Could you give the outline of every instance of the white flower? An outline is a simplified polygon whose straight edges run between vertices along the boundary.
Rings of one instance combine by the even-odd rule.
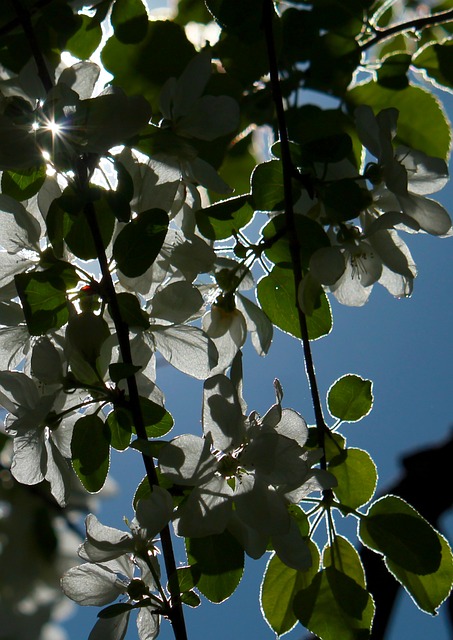
[[[72,423],[67,420],[54,426],[51,419],[52,412],[60,402],[62,387],[57,391],[42,395],[38,387],[33,380],[23,373],[6,371],[0,371],[0,402],[9,413],[6,420],[6,429],[14,434],[14,449],[11,473],[21,483],[32,485],[39,483],[45,479],[49,481],[52,494],[61,506],[65,504],[69,494],[71,473],[67,460],[71,457],[70,446],[72,431]]]
[[[219,354],[219,359],[217,367],[215,371],[224,371],[231,363],[239,349],[244,345],[247,335],[247,325],[243,313],[235,307],[234,294],[220,294],[211,308],[203,317],[202,322],[202,327],[205,332],[213,341]]]
[[[365,175],[375,186],[373,193],[373,208],[381,213],[396,212],[403,214],[399,223],[407,230],[421,230],[434,235],[445,235],[451,230],[451,219],[446,210],[438,203],[424,196],[440,191],[448,180],[448,167],[442,159],[428,156],[422,152],[402,146],[394,150],[392,141],[396,133],[398,112],[395,108],[384,109],[375,116],[370,106],[362,105],[355,112],[357,130],[361,142],[377,159],[377,164],[371,162],[365,169]],[[396,218],[393,224],[397,224]]]
[[[94,514],[89,514],[86,519],[86,529],[87,539],[80,547],[79,554],[82,558],[94,562],[102,562],[111,560],[128,553],[132,553],[146,556],[149,550],[153,550],[153,539],[168,523],[172,516],[173,508],[173,502],[169,493],[160,487],[154,486],[151,494],[148,498],[139,500],[136,509],[136,516],[129,525],[131,532],[126,532],[101,524]]]
[[[302,417],[292,409],[281,409],[281,390],[277,382],[277,401],[262,419],[253,411],[247,419],[243,414],[243,404],[232,382],[222,374],[206,380],[204,391],[203,426],[204,439],[190,434],[176,437],[160,451],[159,460],[160,471],[176,484],[193,488],[187,498],[176,510],[175,527],[179,536],[197,537],[220,533],[230,526],[249,553],[255,557],[263,554],[270,536],[274,540],[289,534],[293,529],[288,507],[290,493],[301,490],[304,496],[303,486],[318,472],[310,467],[320,457],[303,448],[309,431]],[[305,544],[299,534],[293,532],[296,548]],[[307,557],[301,551],[300,557]]]
[[[127,603],[114,615],[105,618],[101,617],[90,634],[90,640],[122,640],[125,635],[131,609],[138,608],[137,627],[140,640],[151,640],[157,636],[159,631],[159,618],[158,609],[165,606],[161,599],[152,592],[157,590],[155,580],[160,574],[153,543],[153,538],[168,522],[172,514],[173,506],[172,498],[164,489],[154,486],[149,498],[139,500],[137,504],[136,516],[130,524],[130,532],[126,532],[101,524],[94,515],[90,514],[86,520],[87,539],[79,549],[79,554],[82,559],[90,561],[66,571],[61,581],[62,590],[71,599],[81,605],[104,606],[123,596],[127,596]]]
[[[97,622],[90,635],[90,640],[122,640],[126,633],[130,612],[133,608],[139,608],[139,613],[137,619],[137,626],[140,640],[151,640],[157,637],[159,630],[159,615],[155,613],[157,599],[152,593],[155,587],[151,574],[145,562],[130,555],[124,555],[116,559],[102,563],[85,563],[66,572],[61,579],[61,586],[65,595],[82,606],[103,606],[112,602],[121,596],[126,596],[131,608],[120,612],[114,617],[102,618]],[[140,575],[135,575],[137,568]]]
[[[337,234],[331,229],[332,246],[320,249],[314,253],[310,261],[310,274],[321,284],[328,286],[340,303],[350,306],[363,306],[369,298],[374,284],[378,282],[387,288],[390,293],[396,297],[406,297],[412,293],[413,281],[417,273],[416,267],[408,248],[395,231],[376,224],[375,218],[368,212],[361,216],[363,230],[353,225],[343,224]],[[303,300],[303,292],[298,297]]]
[[[160,98],[160,108],[163,118],[160,124],[161,131],[159,136],[162,158],[166,155],[178,158],[183,180],[197,183],[219,193],[229,192],[230,188],[220,177],[210,164],[198,156],[197,150],[188,142],[192,138],[210,142],[235,130],[239,123],[239,107],[236,101],[228,96],[202,95],[211,76],[211,53],[208,48],[195,55],[179,78],[170,78],[163,87]]]

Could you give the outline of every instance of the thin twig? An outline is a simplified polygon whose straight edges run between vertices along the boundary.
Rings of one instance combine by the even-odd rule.
[[[441,12],[420,18],[418,18],[405,22],[396,24],[384,29],[376,27],[374,29],[375,35],[371,37],[359,46],[359,49],[362,53],[387,38],[410,31],[418,31],[422,29],[442,24],[453,21],[453,9]]]
[[[292,262],[296,297],[294,302],[297,309],[305,359],[306,372],[309,384],[315,416],[318,438],[318,443],[324,453],[324,438],[327,427],[323,416],[309,337],[306,317],[297,300],[297,294],[302,278],[302,268],[300,256],[300,244],[298,239],[296,221],[293,205],[292,176],[294,169],[291,157],[283,99],[280,84],[277,59],[273,31],[274,4],[272,0],[263,0],[263,24],[269,61],[270,80],[277,119],[277,124],[280,141],[284,193],[286,228]],[[320,462],[322,468],[326,469],[326,460],[324,454]]]

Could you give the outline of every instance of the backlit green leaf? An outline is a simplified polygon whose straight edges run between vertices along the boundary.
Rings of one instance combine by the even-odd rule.
[[[8,195],[19,201],[27,200],[35,195],[43,185],[46,178],[46,166],[44,164],[21,171],[4,171],[2,175],[1,184],[1,189],[3,194]]]
[[[257,287],[258,299],[262,308],[273,323],[282,330],[296,337],[301,338],[298,312],[296,306],[296,300],[293,274],[291,270],[275,266],[270,274],[259,281]],[[322,294],[320,307],[314,310],[312,315],[306,317],[310,340],[315,340],[329,333],[332,327],[332,319],[329,304],[326,295]]]
[[[441,561],[441,544],[436,531],[421,515],[401,498],[394,496],[385,496],[371,506],[366,516],[360,520],[359,534],[362,541],[365,545],[382,554],[405,570],[420,575],[432,574],[439,569]]]
[[[83,14],[78,14],[82,21],[82,22],[79,28],[68,40],[66,44],[66,50],[81,60],[86,60],[90,58],[101,42],[102,34],[102,28],[96,19]]]
[[[337,456],[333,457],[329,464],[328,469],[337,479],[339,485],[332,490],[342,504],[352,508],[357,508],[368,502],[373,496],[376,488],[377,480],[377,469],[371,457],[367,452],[360,449],[352,448],[347,448]]]
[[[268,563],[264,575],[260,595],[260,602],[264,616],[269,625],[276,634],[280,636],[289,631],[298,621],[293,609],[294,596],[301,590],[307,588],[318,571],[320,558],[318,549],[313,542],[308,542],[313,562],[311,568],[306,571],[296,571],[282,562],[276,554],[272,555]]]
[[[232,595],[241,580],[244,568],[244,551],[233,535],[227,531],[221,534],[197,538],[186,538],[186,547],[188,560],[191,565],[195,565],[195,570],[200,572],[200,577],[197,583],[197,589],[208,599],[212,602],[218,603],[222,602]]]
[[[222,201],[217,202],[210,206],[196,211],[196,217],[197,225],[203,235],[207,238],[213,240],[218,240],[225,239],[232,236],[234,231],[238,231],[250,221],[253,215],[253,211],[248,204],[249,195],[245,194]]]
[[[111,21],[115,34],[119,41],[125,44],[131,44],[140,42],[146,36],[148,23],[148,17],[146,9],[141,0],[127,0],[127,3],[122,0],[116,0],[112,8]]]
[[[118,235],[113,245],[113,254],[119,268],[126,276],[131,278],[140,276],[152,265],[160,251],[166,235],[169,221],[167,213],[160,209],[151,209],[141,213],[124,227]]]
[[[110,430],[111,438],[111,446],[119,451],[123,451],[129,446],[132,433],[132,426],[130,413],[120,407],[110,412],[107,418],[107,423]]]
[[[352,105],[366,104],[371,106],[376,113],[390,105],[399,111],[397,127],[397,135],[394,141],[396,145],[402,144],[415,149],[420,150],[429,155],[447,160],[449,156],[451,136],[450,124],[443,108],[437,97],[425,89],[418,86],[410,85],[401,91],[395,91],[381,86],[375,82],[369,82],[353,88],[348,94],[348,99]]]
[[[450,593],[453,582],[453,556],[451,548],[447,541],[442,535],[437,532],[441,547],[442,559],[438,570],[433,573],[424,575],[418,575],[403,568],[397,563],[387,559],[386,564],[389,570],[405,588],[418,606],[423,610],[432,615],[436,615],[438,608]]]
[[[294,610],[301,623],[312,632],[324,640],[365,640],[370,637],[370,632],[374,610],[372,599],[368,592],[352,578],[332,566],[329,566],[316,575],[308,587],[298,592],[294,599]]]
[[[108,427],[97,415],[92,414],[80,418],[75,424],[71,443],[72,463],[75,471],[83,485],[89,492],[94,493],[99,491],[104,485],[108,473],[110,458],[110,431]]]
[[[43,271],[24,273],[15,276],[16,288],[21,301],[28,329],[31,335],[43,335],[49,331],[62,327],[69,320],[69,305],[66,294],[66,283],[56,268],[51,268]]]
[[[349,374],[337,380],[330,388],[328,392],[327,399],[329,410],[332,415],[342,420],[350,422],[358,421],[368,414],[371,410],[373,402],[372,381],[364,379],[357,375]]]

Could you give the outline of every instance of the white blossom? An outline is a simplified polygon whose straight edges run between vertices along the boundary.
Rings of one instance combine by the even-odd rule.
[[[176,484],[191,488],[188,497],[177,509],[173,523],[179,536],[197,537],[220,533],[231,525],[247,551],[256,557],[258,552],[264,553],[268,539],[288,535],[292,528],[287,495],[302,488],[318,472],[310,467],[320,458],[304,448],[308,432],[305,421],[298,413],[290,409],[281,409],[280,387],[277,382],[277,401],[262,419],[255,411],[246,418],[243,414],[242,403],[232,382],[226,376],[219,374],[207,380],[204,387],[203,438],[190,434],[179,436],[163,447],[159,456],[159,465],[162,473]],[[294,534],[295,546],[305,545],[302,538]],[[320,482],[330,486],[327,478],[323,475]],[[300,556],[307,557],[302,551]]]

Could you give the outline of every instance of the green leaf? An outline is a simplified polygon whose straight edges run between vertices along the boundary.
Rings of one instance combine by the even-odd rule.
[[[257,289],[258,299],[262,308],[273,323],[282,330],[296,337],[301,338],[299,319],[297,309],[293,274],[291,270],[275,266],[270,274],[264,277],[258,282]],[[332,327],[332,318],[327,297],[322,293],[320,307],[314,310],[312,316],[306,316],[309,338],[315,340],[329,333]]]
[[[453,75],[452,71],[453,57],[453,44],[450,40],[441,44],[437,43],[428,45],[424,47],[414,56],[413,61],[414,66],[424,71],[424,77],[432,82],[436,87],[453,89]]]
[[[334,566],[341,567],[341,571],[355,581],[361,587],[366,588],[365,574],[363,564],[357,551],[354,547],[348,540],[341,536],[335,535],[332,550],[332,546],[326,546],[323,555],[323,563],[324,567]]]
[[[195,570],[200,572],[200,578],[197,584],[197,588],[209,601],[217,603],[222,602],[232,595],[241,580],[244,568],[244,552],[240,544],[231,533],[225,531],[221,534],[197,538],[186,538],[186,547],[188,560],[191,566],[195,565]]]
[[[94,215],[101,236],[103,247],[106,248],[111,240],[115,224],[115,217],[109,205],[105,190],[90,190],[90,197],[92,197],[92,208],[86,209],[72,218],[72,222],[64,236],[66,243],[71,251],[79,258],[83,260],[89,260],[98,258],[98,254],[89,222],[87,216]]]
[[[150,438],[157,438],[167,434],[173,428],[173,419],[170,413],[163,407],[147,398],[140,397],[140,405],[146,430],[147,436]]]
[[[228,238],[232,236],[234,231],[237,231],[246,225],[251,219],[253,215],[253,211],[248,204],[249,194],[234,197],[227,200],[217,202],[211,206],[201,209],[196,212],[196,219],[197,225],[201,233],[207,238],[213,240],[219,240]]]
[[[294,610],[297,617],[304,626],[323,640],[364,640],[369,639],[374,610],[374,606],[370,594],[352,578],[332,566],[331,565],[317,574],[308,587],[298,592],[294,599]]]
[[[107,368],[107,363],[102,362],[101,355],[102,346],[106,340],[110,337],[110,333],[108,325],[104,318],[96,315],[90,311],[85,311],[80,314],[75,315],[70,319],[66,331],[66,348],[68,360],[72,371],[78,380],[93,384],[99,383],[99,378],[103,378]]]
[[[334,181],[327,185],[322,195],[322,200],[329,218],[333,222],[338,223],[350,220],[356,217],[367,207],[372,204],[372,197],[367,189],[361,188],[354,179],[341,179]]]
[[[120,362],[118,363],[113,363],[109,365],[109,376],[113,382],[117,383],[121,380],[134,376],[141,368],[141,366]]]
[[[287,508],[289,513],[291,517],[297,524],[300,532],[302,536],[308,538],[310,533],[310,523],[308,518],[305,512],[299,505],[295,504],[290,504]]]
[[[128,293],[120,293],[116,295],[117,301],[120,311],[122,321],[131,327],[138,327],[146,330],[150,325],[147,313],[141,308],[139,300],[135,295]],[[111,309],[111,304],[109,304],[109,309]]]
[[[112,447],[120,451],[127,449],[130,443],[132,432],[132,425],[129,412],[119,407],[110,412],[107,417],[107,424],[110,430],[111,437],[110,438],[111,442],[110,443]]]
[[[192,590],[197,584],[200,578],[201,573],[197,564],[191,566],[181,567],[177,569],[178,581],[181,594],[182,593]]]
[[[93,215],[99,228],[104,248],[108,246],[113,233],[115,222],[115,217],[110,206],[106,191],[98,187],[91,188],[87,194],[77,193],[72,187],[67,187],[61,196],[52,202],[46,217],[47,232],[57,255],[61,256],[64,252],[64,240],[74,255],[83,260],[97,259],[97,250],[93,238],[90,226],[87,219],[87,215]]]
[[[266,567],[260,592],[260,603],[265,618],[272,630],[279,636],[290,631],[297,622],[297,618],[293,610],[293,603],[295,595],[301,590],[307,588],[318,571],[320,558],[318,548],[312,541],[308,541],[313,562],[311,568],[306,571],[297,571],[284,564],[276,554],[272,555]]]
[[[58,268],[53,267],[43,271],[18,274],[14,278],[17,291],[21,301],[28,329],[31,335],[37,336],[62,327],[69,320],[69,305],[66,294],[66,283]]]
[[[373,504],[368,511],[367,515],[360,520],[359,535],[365,545],[381,554],[405,570],[420,575],[432,574],[439,569],[441,562],[441,544],[436,531],[419,513],[398,496],[385,496]]]
[[[99,23],[96,19],[83,14],[78,14],[82,21],[81,25],[77,31],[67,40],[65,49],[70,53],[81,60],[86,60],[90,58],[101,42],[102,36],[102,29]]]
[[[193,591],[187,591],[181,594],[181,599],[182,603],[193,608],[197,607],[201,604],[201,600],[199,596]]]
[[[449,596],[453,582],[453,556],[451,548],[447,541],[442,535],[436,532],[441,545],[442,560],[438,570],[433,573],[424,575],[418,575],[403,568],[392,560],[386,559],[387,568],[404,587],[415,602],[422,610],[432,615],[436,615],[438,608],[447,597]]]
[[[126,276],[131,278],[140,276],[153,264],[161,249],[166,235],[169,222],[168,214],[160,209],[151,209],[141,213],[124,227],[118,235],[113,245],[113,254],[119,268]]]
[[[304,270],[308,268],[310,259],[314,252],[321,248],[330,246],[330,242],[326,233],[320,224],[305,216],[297,215],[294,221],[297,233],[297,238],[300,251],[301,266]],[[274,217],[262,230],[262,235],[265,240],[269,241],[270,246],[264,251],[267,258],[276,264],[286,264],[290,265],[292,261],[288,236],[285,232],[286,224],[285,215],[281,214]],[[276,235],[281,237],[273,243],[270,242]]]
[[[450,151],[451,133],[451,126],[442,106],[437,98],[430,92],[420,87],[411,85],[401,91],[395,91],[382,87],[377,82],[369,82],[353,88],[347,95],[348,100],[353,107],[362,104],[370,105],[376,113],[390,105],[399,111],[397,130],[397,135],[394,141],[397,146],[402,144],[421,151],[431,156],[438,157],[448,160]]]
[[[195,54],[194,46],[189,42],[183,29],[171,21],[154,21],[148,23],[146,37],[138,43],[132,44],[124,44],[114,36],[109,39],[102,50],[101,59],[106,70],[114,76],[113,83],[122,87],[128,95],[142,95],[149,101],[153,108],[153,112],[158,112],[159,108],[158,98],[161,88],[169,77],[179,77],[190,60]]]
[[[327,401],[329,410],[332,416],[336,417],[344,421],[353,422],[358,421],[368,414],[371,410],[373,404],[372,381],[364,379],[357,375],[349,374],[338,379],[330,388],[327,395]]]
[[[411,55],[404,53],[395,53],[385,57],[381,66],[377,72],[377,80],[380,85],[389,89],[396,90],[401,90],[406,88],[409,84],[409,80],[407,76],[411,62]]]
[[[284,185],[282,164],[280,160],[274,160],[260,164],[256,167],[252,174],[251,180],[253,205],[256,210],[267,211],[281,210],[284,209]]]
[[[129,173],[123,164],[116,158],[114,158],[114,165],[117,175],[117,186],[115,191],[107,191],[106,196],[110,206],[116,218],[121,222],[129,223],[131,216],[131,212],[130,201],[132,200],[134,193],[134,186],[133,181]]]
[[[340,502],[344,505],[355,509],[367,503],[373,496],[376,488],[378,475],[376,467],[370,455],[364,450],[353,448],[348,448],[332,459],[329,464],[328,469],[336,478],[339,485],[332,490]]]
[[[104,485],[109,470],[110,452],[110,431],[108,427],[97,415],[93,414],[81,417],[75,424],[71,444],[72,462],[74,470],[85,488],[91,493],[98,492]]]
[[[127,0],[127,3],[122,0],[116,0],[112,8],[111,21],[116,37],[121,42],[125,44],[132,44],[140,42],[146,36],[148,24],[148,18],[146,9],[141,0]]]
[[[107,619],[115,617],[123,613],[125,613],[133,609],[134,609],[134,605],[129,603],[125,602],[123,603],[116,603],[105,608],[98,612],[97,617],[103,619]]]
[[[19,201],[30,199],[39,192],[46,178],[46,168],[44,163],[36,167],[33,167],[27,170],[17,171],[4,171],[2,175],[1,184],[1,190],[3,194],[8,195]]]

